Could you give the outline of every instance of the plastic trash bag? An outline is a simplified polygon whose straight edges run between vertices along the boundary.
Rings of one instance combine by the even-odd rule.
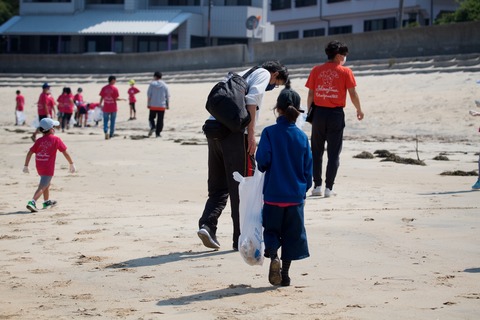
[[[32,121],[30,125],[31,127],[35,128],[35,129],[39,127],[40,123],[38,117],[39,116],[35,116]]]
[[[239,238],[238,247],[240,253],[245,262],[250,265],[262,265],[264,260],[263,254],[264,250],[262,219],[263,197],[264,174],[257,169],[253,177],[243,177],[237,172],[233,173],[234,179],[239,182],[239,197],[240,199],[239,208],[240,228],[241,234]]]
[[[102,108],[98,107],[95,107],[94,112],[93,120],[96,122],[102,121],[103,119],[103,112]]]
[[[14,113],[16,113],[17,124],[19,125],[23,125],[26,121],[26,117],[24,112],[22,111],[18,111],[18,110]]]
[[[89,125],[93,124],[94,120],[94,110],[91,110],[91,109],[86,112],[88,113],[87,120],[87,124]]]

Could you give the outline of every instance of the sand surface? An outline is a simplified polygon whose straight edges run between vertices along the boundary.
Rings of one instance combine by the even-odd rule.
[[[101,127],[72,128],[65,133],[56,132],[64,140],[79,172],[69,175],[67,161],[59,153],[50,196],[59,202],[56,207],[33,214],[25,208],[39,182],[32,160],[29,174],[22,173],[25,156],[32,143],[29,137],[33,128],[13,126],[15,90],[21,89],[26,97],[28,124],[33,119],[41,83],[36,87],[0,87],[0,286],[0,319],[375,319],[479,319],[480,312],[480,192],[471,191],[475,176],[442,176],[442,171],[476,171],[480,140],[480,117],[471,117],[468,112],[480,97],[479,73],[461,72],[357,77],[358,91],[365,114],[364,121],[356,121],[353,105],[347,103],[345,141],[335,188],[338,196],[330,198],[308,197],[304,208],[311,258],[291,263],[291,287],[272,287],[268,282],[268,261],[262,266],[248,266],[231,247],[231,220],[228,206],[220,220],[217,236],[223,248],[212,252],[202,245],[196,234],[198,221],[206,199],[207,147],[201,127],[207,115],[204,105],[206,96],[213,83],[171,84],[171,109],[167,111],[162,139],[144,138],[148,131],[146,100],[147,83],[138,83],[137,121],[128,121],[128,104],[121,101],[117,121],[117,137],[106,141]],[[424,160],[426,167],[352,157],[364,151],[373,152],[382,148],[403,157]],[[279,93],[278,89],[266,94],[257,129],[258,137],[264,126],[274,123],[275,117],[271,110]],[[97,84],[82,84],[85,100],[97,102],[101,86]],[[293,79],[293,86],[306,102],[305,79]],[[128,83],[118,83],[121,94],[126,98]],[[53,96],[59,96],[63,84],[52,86]],[[442,152],[450,161],[432,160]],[[311,126],[307,123],[303,129],[310,135]]]

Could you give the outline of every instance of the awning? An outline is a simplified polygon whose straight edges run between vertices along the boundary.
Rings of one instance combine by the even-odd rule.
[[[71,15],[57,15],[17,16],[12,18],[0,27],[0,34],[7,35],[168,35],[190,18],[194,14],[183,12],[180,10],[144,10],[132,12],[118,11],[88,10]]]

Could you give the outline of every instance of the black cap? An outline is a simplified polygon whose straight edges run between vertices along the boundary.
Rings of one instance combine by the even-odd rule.
[[[286,110],[290,105],[292,106],[300,112],[304,112],[304,111],[300,109],[300,105],[301,99],[298,93],[295,91],[291,89],[283,89],[280,93],[277,99],[277,108],[282,110]]]

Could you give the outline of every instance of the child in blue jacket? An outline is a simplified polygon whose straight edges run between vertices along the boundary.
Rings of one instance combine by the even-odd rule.
[[[309,257],[307,238],[304,223],[304,201],[308,190],[312,184],[312,156],[308,138],[306,134],[296,126],[295,122],[300,113],[300,96],[292,89],[283,89],[279,96],[275,108],[279,115],[276,124],[265,128],[262,133],[256,155],[256,159],[259,170],[265,173],[263,219],[265,250],[265,257],[270,258],[269,281],[272,285],[279,285],[286,286],[290,285],[289,270],[291,261]],[[281,246],[281,261],[276,253]]]

